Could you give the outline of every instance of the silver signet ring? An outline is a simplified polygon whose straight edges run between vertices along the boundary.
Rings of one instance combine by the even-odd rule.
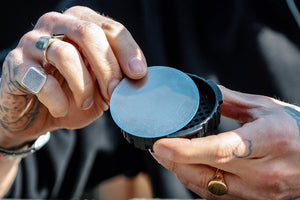
[[[47,78],[47,75],[43,72],[34,67],[30,67],[27,71],[22,80],[22,86],[26,88],[29,91],[34,94],[36,94],[41,90],[45,83]]]

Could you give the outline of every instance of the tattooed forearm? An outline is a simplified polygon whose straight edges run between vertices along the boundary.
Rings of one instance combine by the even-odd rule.
[[[244,158],[249,157],[252,153],[252,141],[247,139],[245,140],[244,140],[238,144],[236,148],[235,148],[233,152],[233,156],[235,156],[237,158]]]
[[[286,106],[285,108],[284,106],[285,111],[292,117],[295,119],[298,127],[299,133],[300,135],[300,112],[299,112],[296,110],[290,107]]]

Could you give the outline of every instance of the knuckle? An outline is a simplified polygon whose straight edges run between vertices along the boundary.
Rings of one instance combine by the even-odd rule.
[[[94,23],[86,21],[82,21],[82,23],[79,23],[76,30],[79,38],[86,39],[92,38],[92,37],[96,35],[99,36],[99,34],[105,35],[102,29],[97,25]]]
[[[119,23],[120,25],[117,30],[119,31],[117,31],[119,34],[121,39],[122,38],[126,38],[131,37],[131,34],[126,27]]]
[[[130,32],[124,27],[123,29],[120,29],[116,31],[113,33],[113,37],[115,37],[115,41],[119,43],[121,43],[121,42],[126,44],[127,45],[132,46],[132,42],[133,38]],[[135,47],[134,45],[133,47]]]
[[[51,29],[51,27],[49,27],[50,23],[54,21],[58,21],[61,16],[61,14],[57,12],[49,12],[43,15],[39,18],[35,27],[38,28],[42,26],[44,26],[48,28],[49,29]]]
[[[90,8],[83,6],[76,5],[78,6],[74,6],[70,8],[63,12],[65,14],[75,15],[79,12],[91,12],[92,10]]]
[[[217,146],[216,145],[216,149],[213,155],[211,156],[210,156],[213,162],[215,162],[219,164],[223,164],[229,162],[232,158],[232,147],[230,145],[226,144],[221,144]]]
[[[274,104],[274,99],[270,97],[268,97],[261,95],[254,95],[258,98],[257,99],[261,104],[262,105],[267,106],[265,107],[273,106]]]
[[[124,25],[119,22],[106,18],[108,19],[106,20],[101,24],[101,28],[106,31],[110,32],[110,34],[112,37],[123,36],[120,38],[128,37],[132,35],[130,33]]]
[[[19,46],[25,46],[28,42],[29,41],[33,41],[34,35],[34,31],[30,31],[26,33],[21,37],[19,44]]]

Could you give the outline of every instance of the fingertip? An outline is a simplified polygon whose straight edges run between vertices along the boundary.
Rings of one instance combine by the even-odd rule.
[[[154,158],[159,162],[161,162],[163,160],[174,160],[174,153],[175,153],[173,148],[172,147],[172,140],[176,138],[171,138],[173,139],[161,139],[155,142],[153,146],[153,152],[155,152],[151,155],[155,155]]]
[[[155,142],[153,146],[153,150],[156,155],[162,158],[167,159],[172,159],[174,154],[173,144],[172,143],[178,138],[173,138],[171,139],[161,139]]]
[[[159,145],[159,140],[157,141],[153,144],[152,150],[153,148],[153,152],[155,155],[157,151],[158,153],[158,149],[160,144]]]
[[[135,79],[139,79],[145,76],[147,72],[147,67],[145,63],[141,58],[137,57],[133,57],[129,59],[128,66],[129,71],[127,75],[131,78]]]

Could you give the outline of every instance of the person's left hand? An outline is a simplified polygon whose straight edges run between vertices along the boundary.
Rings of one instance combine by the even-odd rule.
[[[274,99],[263,96],[245,94],[233,91],[220,86],[225,101],[221,107],[221,114],[244,123],[242,127],[237,129],[211,136],[190,139],[182,138],[166,138],[158,140],[154,145],[154,151],[153,156],[164,166],[175,173],[181,183],[204,198],[211,199],[256,199],[300,199],[300,141],[299,137],[300,127],[300,108]],[[210,193],[207,186],[218,168],[224,171],[224,178],[228,188],[228,194],[221,196],[217,196]]]

